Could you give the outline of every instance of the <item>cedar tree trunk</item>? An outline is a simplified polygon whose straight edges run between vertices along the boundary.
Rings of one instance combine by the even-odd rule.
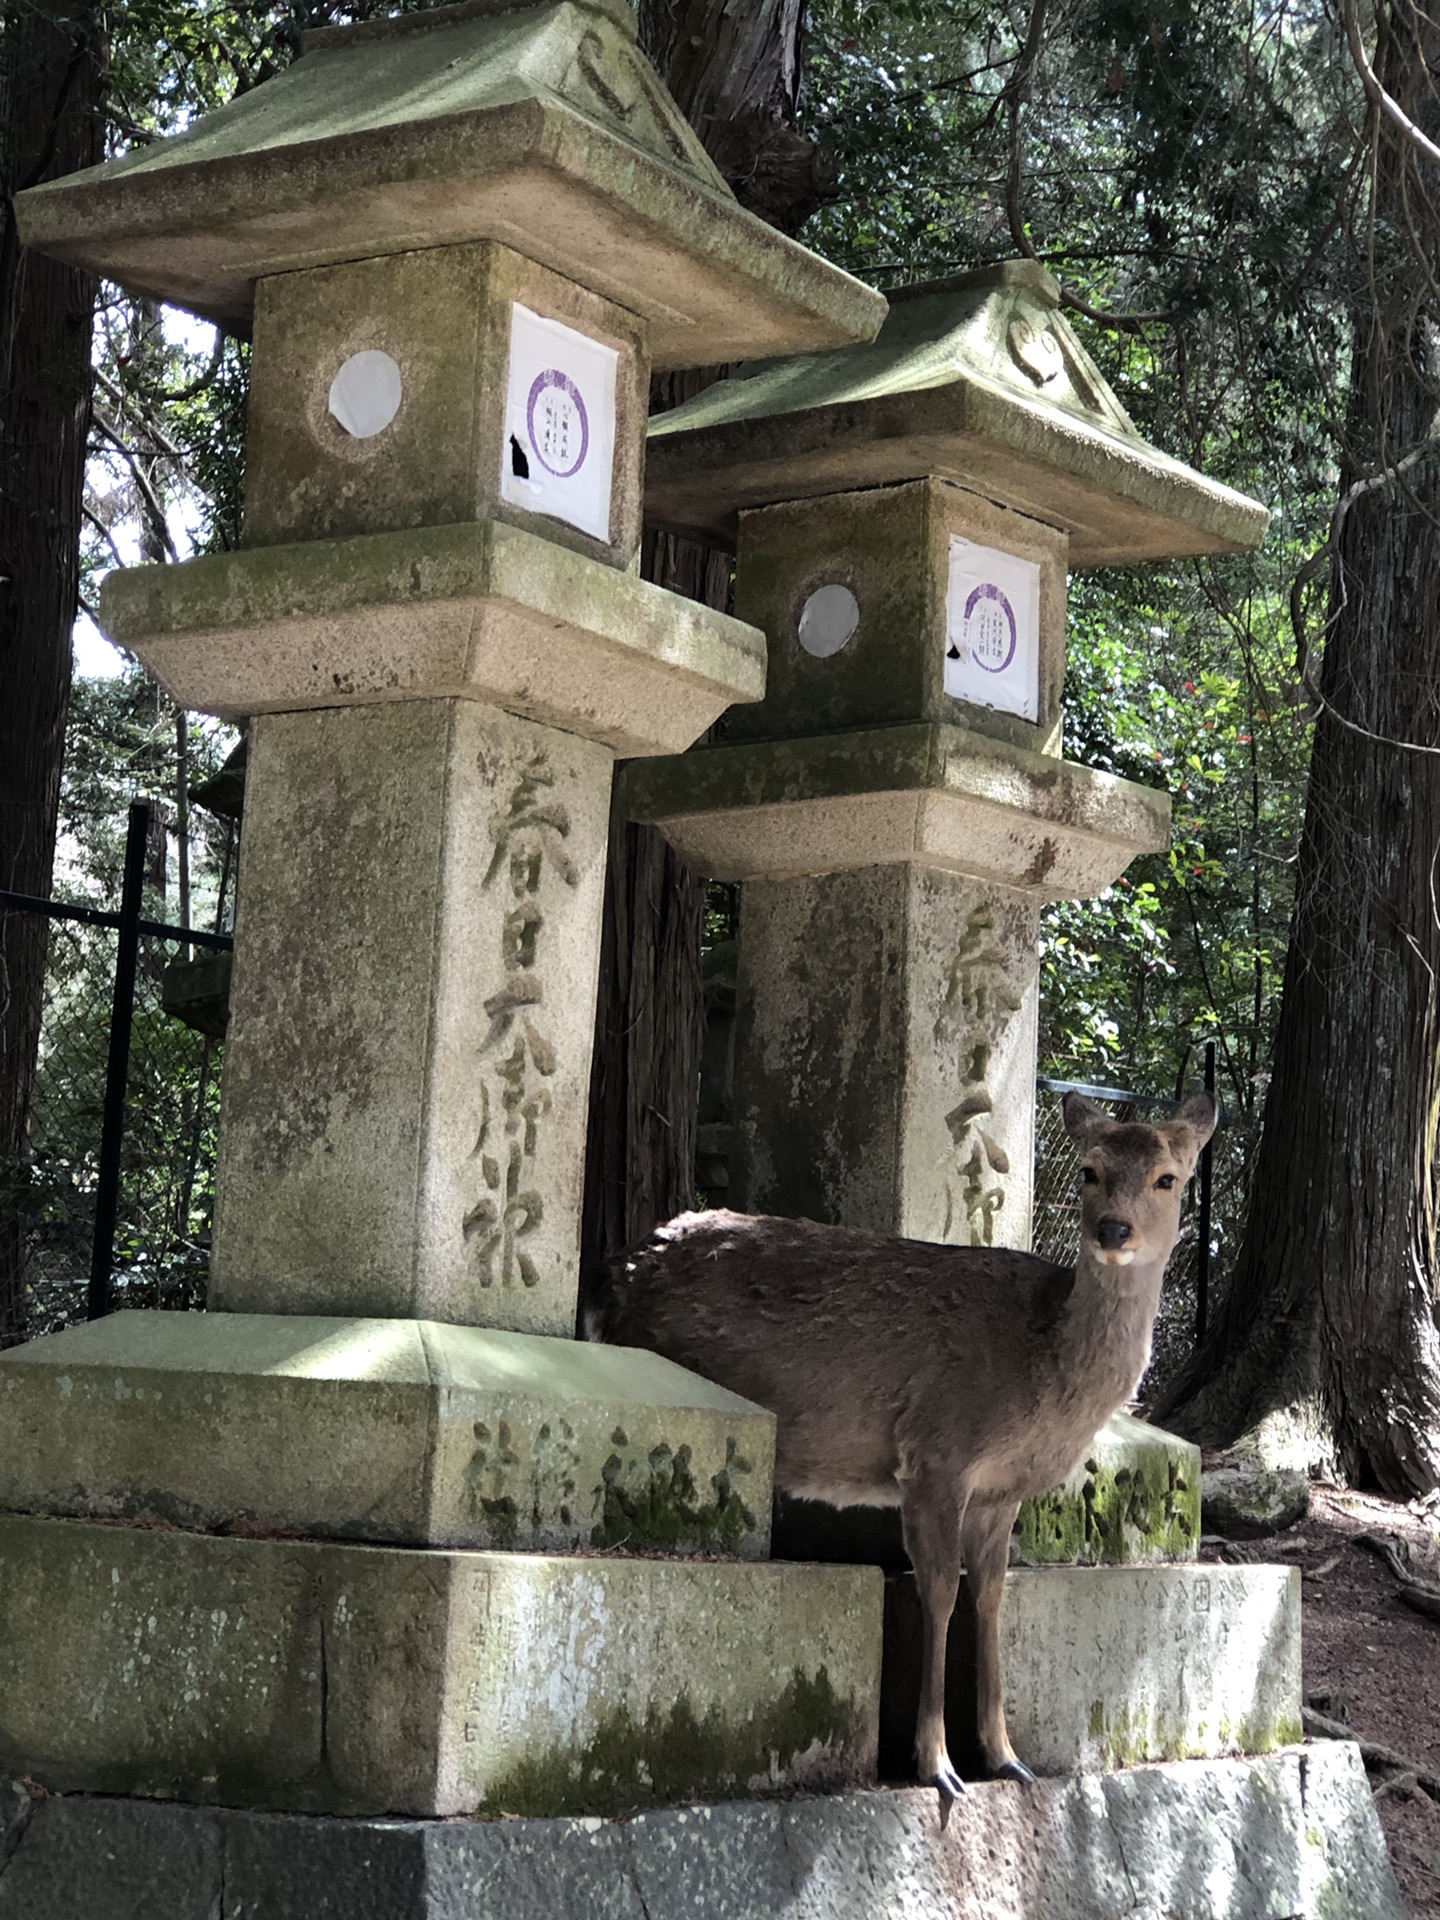
[[[1440,370],[1435,264],[1440,258],[1440,185],[1430,164],[1383,118],[1375,173],[1374,264],[1357,312],[1351,410],[1354,435],[1381,481],[1354,495],[1340,522],[1284,996],[1251,1211],[1231,1293],[1211,1337],[1154,1416],[1203,1443],[1226,1444],[1255,1430],[1307,1464],[1409,1496],[1440,1485],[1440,1334],[1437,1330],[1436,1150],[1440,1087],[1440,457],[1428,450],[1397,474],[1392,470],[1435,431]],[[1388,92],[1434,135],[1440,126],[1433,90],[1440,75],[1440,37],[1410,0],[1381,5],[1377,67]]]
[[[104,49],[97,7],[76,0],[6,0],[0,44],[0,491],[0,887],[41,895],[49,894],[71,669],[71,628],[77,606],[78,558],[90,396],[90,343],[95,287],[93,279],[21,248],[15,232],[11,197],[22,188],[94,163],[101,158]],[[23,1225],[13,1203],[13,1173],[26,1149],[44,981],[48,926],[43,918],[0,912],[0,1348],[24,1337]]]

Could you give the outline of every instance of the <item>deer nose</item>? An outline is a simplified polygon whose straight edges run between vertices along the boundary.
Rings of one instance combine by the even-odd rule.
[[[1103,1249],[1114,1250],[1122,1248],[1130,1236],[1132,1230],[1129,1223],[1112,1217],[1107,1217],[1100,1220],[1097,1226],[1096,1235],[1099,1244]]]

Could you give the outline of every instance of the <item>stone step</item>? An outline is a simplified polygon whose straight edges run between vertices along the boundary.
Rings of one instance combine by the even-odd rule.
[[[1120,1412],[1099,1431],[1085,1457],[1061,1487],[1023,1503],[1012,1540],[1011,1565],[1159,1564],[1195,1560],[1200,1533],[1200,1449],[1172,1434]],[[866,1508],[838,1509],[781,1495],[777,1501],[772,1550],[781,1557],[849,1564],[873,1564],[893,1571],[907,1568],[898,1509]]]
[[[219,1912],[278,1920],[475,1920],[481,1913],[516,1920],[867,1920],[1161,1920],[1405,1920],[1357,1747],[1326,1743],[1251,1760],[1191,1762],[1021,1788],[1002,1782],[972,1789],[941,1827],[932,1791],[871,1792],[649,1812],[615,1825],[594,1819],[440,1822],[332,1820],[60,1795],[34,1801],[19,1784],[0,1781],[0,1920],[192,1920]]]
[[[650,1352],[429,1321],[150,1311],[119,1313],[0,1354],[0,1511],[166,1523],[190,1529],[307,1536],[399,1544],[559,1551],[605,1548],[765,1558],[769,1548],[775,1422],[769,1413]]]
[[[1007,1728],[1019,1758],[1041,1775],[1104,1771],[1149,1762],[1267,1752],[1302,1739],[1300,1571],[1284,1566],[1178,1565],[1174,1566],[1013,1569],[1007,1576],[1001,1632]],[[913,1575],[888,1579],[879,1761],[882,1779],[914,1779],[913,1744],[920,1675],[921,1619]],[[963,1582],[949,1637],[947,1660],[947,1731],[951,1754],[962,1773],[976,1773],[974,1615]]]
[[[52,1788],[355,1815],[600,1814],[697,1798],[866,1783],[875,1777],[883,1580],[875,1570],[594,1556],[583,1558],[239,1539],[72,1520],[0,1517],[0,1771]]]

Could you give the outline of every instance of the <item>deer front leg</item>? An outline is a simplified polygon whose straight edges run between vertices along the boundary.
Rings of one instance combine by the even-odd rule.
[[[961,1532],[961,1551],[975,1610],[978,1732],[985,1769],[991,1777],[1033,1782],[1035,1776],[1016,1756],[1009,1740],[1005,1722],[999,1627],[1011,1535],[1019,1505],[1008,1500],[996,1503],[972,1501],[965,1510]]]
[[[922,1673],[916,1744],[918,1777],[922,1784],[934,1784],[939,1790],[943,1821],[952,1802],[965,1790],[948,1754],[945,1725],[945,1679],[947,1635],[959,1585],[961,1520],[964,1512],[964,1493],[951,1482],[923,1473],[902,1484],[902,1519],[904,1543],[914,1568],[922,1614]]]

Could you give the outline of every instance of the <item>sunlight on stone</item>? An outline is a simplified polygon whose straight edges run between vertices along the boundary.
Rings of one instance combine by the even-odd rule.
[[[414,1345],[414,1324],[407,1321],[361,1320],[342,1322],[332,1334],[266,1367],[263,1371],[313,1379],[358,1379],[383,1376],[393,1372],[396,1360],[405,1358]]]

